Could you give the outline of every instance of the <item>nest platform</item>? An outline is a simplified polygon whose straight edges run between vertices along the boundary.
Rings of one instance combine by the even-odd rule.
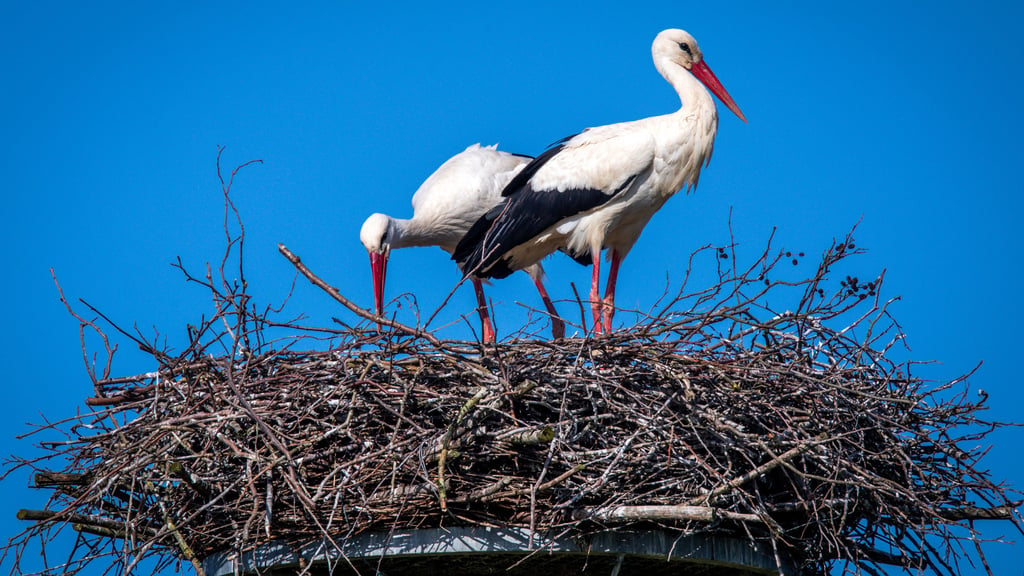
[[[434,574],[433,560],[449,575],[468,568],[570,573],[587,566],[605,573],[765,574],[879,573],[885,565],[956,575],[963,560],[985,562],[970,523],[991,518],[1017,522],[1015,494],[977,466],[985,451],[979,442],[997,425],[979,418],[985,397],[970,398],[964,378],[929,383],[911,374],[915,363],[892,360],[904,336],[881,296],[881,279],[830,281],[838,262],[856,252],[850,238],[830,245],[810,279],[771,282],[790,254],[768,250],[750,266],[739,269],[722,248],[706,250],[719,264],[716,284],[669,297],[629,327],[604,336],[544,341],[525,334],[493,346],[447,339],[395,322],[316,330],[278,322],[272,326],[295,337],[270,341],[268,312],[257,314],[245,295],[245,282],[203,283],[213,294],[218,311],[193,329],[186,350],[174,355],[126,333],[158,361],[158,371],[124,377],[96,374],[87,412],[39,427],[38,433],[59,431],[62,439],[39,441],[44,458],[14,460],[14,468],[34,468],[36,486],[54,491],[45,509],[19,513],[33,524],[6,549],[20,559],[33,541],[46,543],[68,528],[80,535],[62,571],[72,573],[96,559],[115,557],[124,573],[149,560],[159,569],[185,561],[199,574],[220,576],[236,569],[272,573],[276,565],[304,573],[373,573],[383,565]],[[283,246],[282,251],[312,281],[315,277]],[[433,549],[411,545],[433,534]],[[791,304],[781,311],[766,304],[771,299]]]

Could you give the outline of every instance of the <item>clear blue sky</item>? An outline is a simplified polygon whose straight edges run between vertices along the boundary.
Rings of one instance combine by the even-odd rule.
[[[187,324],[209,309],[209,299],[167,264],[179,256],[196,269],[221,255],[221,203],[214,165],[218,145],[226,146],[225,166],[263,159],[236,179],[235,198],[246,222],[249,281],[259,302],[276,304],[285,296],[294,273],[275,248],[282,241],[345,294],[371,306],[369,266],[357,232],[364,217],[374,211],[408,216],[411,192],[444,159],[476,141],[529,155],[585,127],[670,112],[679,101],[650,64],[649,42],[664,27],[686,28],[699,40],[708,62],[751,121],[746,126],[722,108],[715,155],[695,194],[674,198],[653,220],[623,266],[617,304],[645,308],[660,294],[666,274],[678,280],[688,253],[702,244],[727,242],[729,210],[743,255],[753,258],[774,226],[779,244],[815,254],[861,219],[856,240],[871,252],[851,263],[850,273],[865,279],[886,268],[885,296],[903,296],[895,309],[916,359],[937,361],[923,375],[949,379],[984,362],[971,384],[990,393],[993,419],[1024,421],[1019,345],[1014,330],[1024,323],[1020,305],[1023,123],[1021,2],[906,3],[734,2],[427,3],[409,7],[387,3],[311,3],[286,9],[271,3],[6,3],[0,14],[0,171],[3,175],[6,329],[0,332],[5,395],[0,420],[0,453],[31,454],[29,443],[12,440],[31,421],[69,416],[92,390],[82,366],[76,323],[64,313],[49,275],[53,267],[69,297],[85,299],[122,324],[163,335],[180,350]],[[424,310],[434,310],[459,276],[438,249],[396,251],[389,272],[388,296],[412,289]],[[1024,488],[1023,430],[999,431],[986,463],[996,477]],[[17,507],[40,506],[46,495],[26,490],[25,474],[0,485],[0,531],[5,539],[23,526],[13,518]],[[515,323],[519,302],[538,305],[525,275],[493,285],[500,332]],[[301,281],[287,308],[322,323],[343,311]],[[553,297],[570,298],[569,281],[586,286],[588,271],[562,259],[548,265]],[[1024,544],[987,547],[997,574],[1022,574]],[[114,373],[135,374],[155,367],[123,341]],[[463,287],[444,312],[449,320],[472,309],[472,292]],[[1014,535],[1006,526],[992,526],[986,536]]]

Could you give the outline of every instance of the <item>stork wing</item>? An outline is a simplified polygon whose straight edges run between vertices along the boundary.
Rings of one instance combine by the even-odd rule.
[[[502,278],[512,271],[502,257],[510,250],[530,240],[564,219],[598,208],[629,187],[638,175],[649,169],[653,161],[655,148],[654,139],[648,132],[634,129],[635,123],[602,126],[565,139],[533,160],[512,180],[502,193],[506,200],[482,216],[459,243],[453,256],[465,273]]]

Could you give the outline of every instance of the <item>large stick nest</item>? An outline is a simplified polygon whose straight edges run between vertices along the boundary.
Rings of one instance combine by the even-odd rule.
[[[633,326],[602,338],[573,338],[553,342],[524,338],[489,347],[445,339],[393,321],[379,332],[373,323],[315,330],[284,322],[288,340],[267,343],[273,311],[256,312],[245,291],[245,280],[218,282],[185,274],[214,294],[217,312],[194,328],[185,351],[174,355],[125,332],[159,361],[160,371],[131,377],[92,374],[96,393],[87,412],[37,430],[62,433],[63,440],[41,442],[43,457],[13,462],[37,470],[36,484],[55,490],[45,510],[22,510],[22,517],[37,521],[7,547],[19,560],[33,542],[47,544],[69,525],[80,533],[69,563],[55,568],[73,572],[95,559],[116,556],[111,570],[128,571],[141,558],[156,557],[159,566],[203,557],[216,551],[247,551],[273,539],[297,544],[327,538],[336,541],[367,530],[461,525],[516,526],[547,534],[586,534],[628,524],[653,524],[687,533],[729,534],[761,543],[809,574],[827,573],[839,562],[845,572],[875,574],[882,564],[956,575],[964,559],[986,565],[971,522],[991,517],[1018,523],[1011,490],[994,482],[980,465],[984,437],[997,425],[978,418],[985,398],[971,399],[964,379],[928,383],[911,374],[912,361],[895,362],[903,334],[881,296],[881,280],[832,279],[839,262],[858,251],[849,237],[828,247],[812,277],[795,282],[771,281],[794,255],[768,248],[752,265],[739,269],[732,249],[698,250],[691,262],[715,261],[719,278],[710,286],[666,299]],[[330,347],[296,351],[329,336]],[[241,247],[241,234],[229,242],[228,254]],[[788,311],[768,306],[769,300],[788,303]],[[304,274],[317,278],[281,247]],[[86,330],[97,324],[76,314]]]

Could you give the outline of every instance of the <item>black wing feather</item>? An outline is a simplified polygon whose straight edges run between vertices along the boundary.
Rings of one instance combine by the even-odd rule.
[[[563,149],[570,136],[538,156],[513,178],[503,191],[504,201],[490,210],[476,222],[462,239],[453,254],[464,274],[473,274],[481,277],[504,278],[513,272],[505,256],[509,250],[528,241],[551,226],[564,219],[599,206],[613,197],[618,190],[610,194],[604,191],[595,189],[571,189],[559,192],[536,190],[531,186],[531,180],[538,170]],[[584,263],[584,256],[570,255],[580,263]]]
[[[528,186],[504,201],[479,219],[470,229],[458,244],[452,258],[457,261],[464,274],[488,278],[503,278],[514,272],[505,258],[506,253],[513,248],[528,241],[561,220],[603,204],[612,196],[596,189],[572,189],[557,193],[537,191]],[[589,264],[589,257],[570,255],[580,263]]]

